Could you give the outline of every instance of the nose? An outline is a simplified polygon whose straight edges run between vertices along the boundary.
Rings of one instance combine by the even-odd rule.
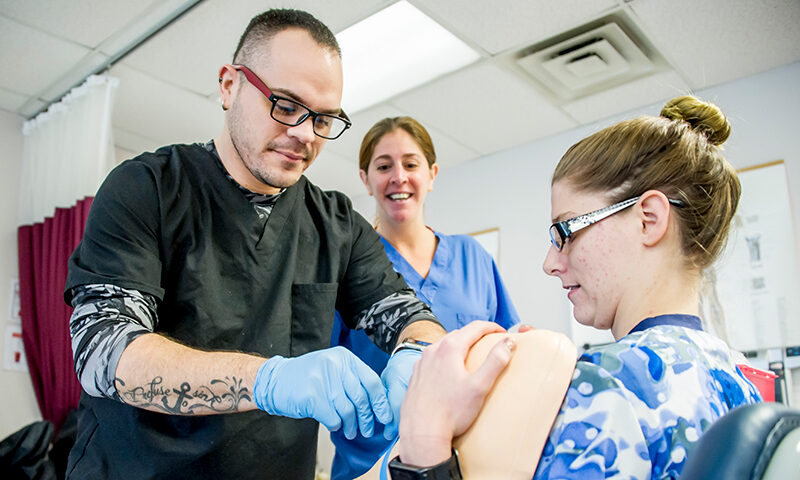
[[[391,180],[396,183],[404,183],[408,177],[408,173],[402,165],[398,165],[392,169],[392,173]]]
[[[556,276],[564,271],[564,264],[562,258],[562,252],[558,250],[555,246],[551,244],[546,255],[542,267],[545,274],[552,276]]]
[[[287,128],[287,135],[296,139],[303,144],[310,144],[317,138],[313,130],[313,117],[309,116],[305,120],[298,125]]]

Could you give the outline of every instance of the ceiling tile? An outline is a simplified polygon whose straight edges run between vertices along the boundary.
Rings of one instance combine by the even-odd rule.
[[[437,162],[444,171],[459,164],[479,157],[480,153],[465,146],[457,140],[451,138],[445,134],[432,127],[425,127],[428,131],[435,148],[437,158]]]
[[[54,36],[69,40],[91,48],[96,46],[108,37],[126,26],[131,20],[153,4],[155,0],[130,0],[120,1],[98,0],[63,1],[41,0],[3,0],[0,4],[0,15],[6,16]]]
[[[89,53],[88,49],[52,36],[10,20],[4,17],[0,17],[0,87],[24,94],[35,95],[57,80],[83,57]]]
[[[385,102],[352,116],[353,126],[339,139],[328,142],[325,148],[352,162],[353,168],[357,168],[359,152],[362,140],[368,130],[377,122],[385,117],[408,116],[414,116],[407,112],[389,103]],[[437,156],[437,162],[442,167],[447,168],[479,156],[478,152],[469,148],[430,125],[421,122],[431,137]]]
[[[39,112],[50,106],[41,100],[37,99],[29,98],[23,106],[18,109],[18,113],[23,116],[27,118],[32,117]]]
[[[116,96],[112,121],[114,126],[148,139],[152,139],[167,144],[206,141],[219,134],[223,120],[223,113],[218,104],[196,94],[167,84],[146,74],[122,65],[111,68],[110,75],[117,77],[120,81]]]
[[[351,162],[357,169],[358,161],[358,157],[362,140],[367,131],[377,122],[383,118],[407,115],[407,113],[385,102],[366,110],[361,111],[351,117],[353,124],[339,139],[327,142],[325,149],[328,149]]]
[[[675,72],[669,71],[654,75],[580,99],[562,106],[562,108],[580,122],[586,124],[643,106],[663,101],[680,95],[684,95],[691,90]]]
[[[410,0],[414,5],[446,27],[450,28],[464,39],[468,39],[493,55],[511,48],[526,46],[577,26],[607,10],[617,6],[616,0],[533,0],[523,1],[505,0],[489,1],[439,0],[432,2],[421,0]]]
[[[768,0],[757,2],[749,0],[675,0],[668,2],[657,0],[638,0],[632,3],[632,8],[647,31],[648,36],[688,80],[695,89],[730,81],[749,75],[796,61],[800,55],[800,2],[796,0]]]
[[[387,2],[382,0],[357,0],[345,2],[285,1],[280,5],[268,5],[261,0],[239,0],[234,9],[228,0],[206,0],[170,26],[159,33],[123,60],[124,64],[135,67],[167,82],[184,87],[204,95],[213,94],[217,89],[217,77],[220,67],[226,63],[230,63],[240,37],[251,18],[272,6],[280,6],[304,9],[318,17],[335,32],[345,28]]]
[[[30,97],[4,88],[0,88],[0,109],[12,112],[18,113],[18,109],[22,107]]]
[[[393,104],[408,112],[425,125],[429,125],[452,138],[460,139],[465,146],[479,153],[486,154],[505,149],[568,129],[578,124],[536,91],[524,80],[487,62],[475,65],[391,100]]]

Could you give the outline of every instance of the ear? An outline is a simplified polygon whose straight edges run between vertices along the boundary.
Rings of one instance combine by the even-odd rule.
[[[439,168],[438,164],[434,163],[430,168],[431,181],[429,185],[428,191],[432,191],[433,189],[434,181],[435,179],[438,174]]]
[[[368,193],[372,197],[373,193],[367,179],[367,172],[363,170],[359,169],[359,175],[368,192]]]
[[[670,205],[668,199],[664,193],[656,190],[649,190],[640,196],[637,211],[640,218],[642,239],[643,243],[647,246],[655,246],[665,238],[670,224]]]
[[[225,64],[220,68],[218,76],[219,88],[219,99],[223,110],[227,110],[230,108],[234,91],[234,87],[238,85],[238,73],[230,64]]]

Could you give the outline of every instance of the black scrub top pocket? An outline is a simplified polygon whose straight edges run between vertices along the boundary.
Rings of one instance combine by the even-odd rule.
[[[338,283],[314,283],[312,284],[292,284],[292,318],[290,355],[294,357],[316,350],[329,347],[338,288]]]

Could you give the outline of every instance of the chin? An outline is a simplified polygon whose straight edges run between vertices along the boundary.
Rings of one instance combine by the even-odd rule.
[[[403,212],[399,212],[391,208],[391,205],[388,205],[383,209],[385,213],[387,218],[393,222],[398,224],[407,221],[411,216]]]
[[[591,319],[587,320],[582,318],[578,316],[575,316],[575,320],[580,324],[584,326],[596,328],[598,328]]]
[[[575,319],[579,324],[601,330],[609,328],[598,323],[597,319],[594,316],[583,313],[579,311],[574,311],[573,315]]]

